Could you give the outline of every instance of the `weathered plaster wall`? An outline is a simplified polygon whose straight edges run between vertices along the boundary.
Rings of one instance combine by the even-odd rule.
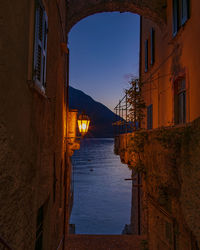
[[[174,81],[181,77],[185,77],[186,81],[186,122],[190,122],[196,119],[200,116],[200,110],[198,106],[198,101],[200,97],[200,91],[198,86],[199,72],[198,67],[200,56],[200,50],[197,48],[200,41],[200,37],[197,31],[198,27],[198,18],[200,10],[199,2],[198,0],[190,1],[190,17],[184,25],[180,28],[175,37],[173,37],[173,23],[172,1],[168,0],[167,3],[166,13],[167,23],[164,29],[160,29],[156,23],[142,16],[141,56],[141,79],[144,83],[143,92],[144,98],[147,106],[153,103],[153,128],[164,126],[168,126],[174,124]],[[150,36],[151,28],[154,28],[155,32],[155,63],[151,66],[150,61],[151,57],[150,52]],[[145,73],[145,40],[149,40],[149,63],[148,71]],[[143,128],[147,126],[146,121],[144,119]]]

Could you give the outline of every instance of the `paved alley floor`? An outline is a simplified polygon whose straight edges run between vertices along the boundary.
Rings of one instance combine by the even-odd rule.
[[[146,239],[142,236],[128,235],[69,235],[66,244],[66,250],[119,250],[117,249],[124,250],[141,250],[145,249],[143,245],[144,245],[144,239]]]

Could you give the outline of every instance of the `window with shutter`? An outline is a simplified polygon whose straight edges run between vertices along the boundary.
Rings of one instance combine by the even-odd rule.
[[[178,0],[173,0],[173,35],[175,36],[178,31],[178,28],[179,24],[178,26],[179,20],[179,7]]]
[[[151,65],[153,65],[155,61],[155,31],[152,27],[151,32]]]
[[[40,87],[44,92],[46,85],[46,68],[47,48],[47,38],[48,24],[48,20],[46,12],[40,0],[36,0],[35,17],[35,36],[34,57],[34,71],[33,78],[38,87]]]
[[[148,70],[148,40],[146,40],[145,43],[145,72],[149,71]]]
[[[181,124],[186,122],[186,96],[185,83],[185,79],[183,78],[184,79],[180,79],[175,82],[174,91],[174,112],[175,124]]]
[[[189,18],[189,12],[190,4],[190,0],[173,0],[173,36],[175,36],[182,25],[186,24],[185,23]]]
[[[148,106],[147,109],[147,129],[152,129],[153,127],[153,105],[152,104]]]

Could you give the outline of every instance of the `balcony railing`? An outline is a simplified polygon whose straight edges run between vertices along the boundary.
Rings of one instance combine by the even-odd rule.
[[[138,123],[135,119],[134,121],[133,111],[134,112],[132,107],[128,101],[128,95],[126,90],[126,93],[124,97],[122,98],[114,109],[115,111],[115,120],[113,124],[114,128],[114,132],[115,136],[117,136],[121,134],[130,133],[134,131],[138,128]]]

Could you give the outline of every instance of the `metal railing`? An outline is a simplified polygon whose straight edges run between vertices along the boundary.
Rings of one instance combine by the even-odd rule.
[[[126,90],[125,96],[122,98],[114,109],[115,111],[115,120],[113,123],[114,128],[114,132],[115,136],[117,136],[121,134],[129,133],[135,131],[138,127],[138,123],[133,117],[133,109],[131,105],[128,101],[128,94]]]

